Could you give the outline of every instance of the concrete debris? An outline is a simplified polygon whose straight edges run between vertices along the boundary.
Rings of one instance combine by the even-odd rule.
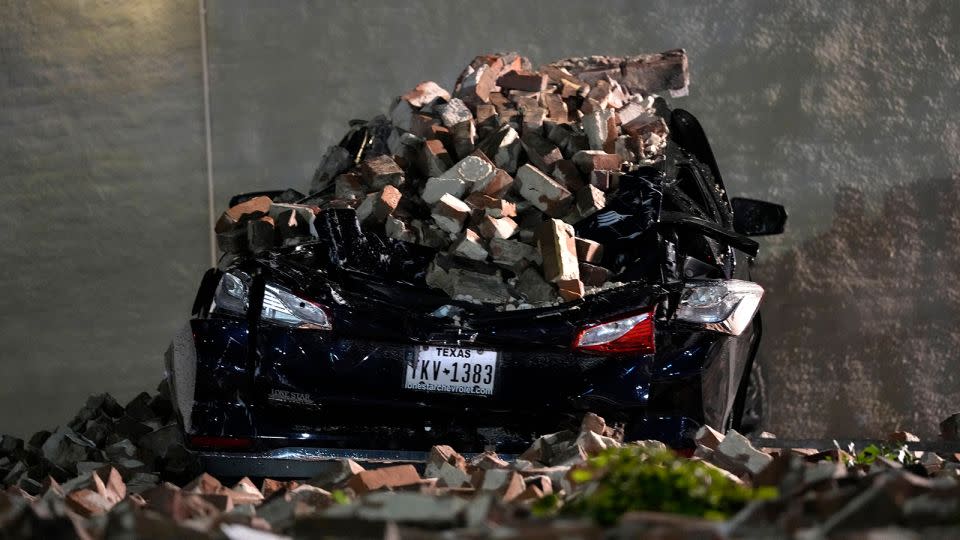
[[[516,287],[518,293],[529,303],[534,304],[538,304],[555,302],[558,298],[558,294],[554,286],[547,282],[538,271],[532,268],[528,268],[520,274]]]

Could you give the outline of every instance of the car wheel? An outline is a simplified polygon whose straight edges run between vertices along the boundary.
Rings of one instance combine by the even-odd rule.
[[[740,431],[745,434],[761,432],[767,411],[767,403],[765,385],[761,365],[758,359],[754,359],[751,371],[748,378],[744,396],[742,412],[740,416]]]

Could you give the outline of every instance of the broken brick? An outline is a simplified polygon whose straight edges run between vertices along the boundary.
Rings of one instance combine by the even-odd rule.
[[[475,122],[478,136],[483,137],[497,129],[499,125],[499,116],[495,107],[491,104],[485,103],[477,106]]]
[[[431,476],[430,472],[439,469],[440,465],[445,463],[449,464],[466,473],[466,461],[463,456],[456,452],[452,447],[445,445],[436,445],[431,447],[427,460],[426,470],[427,476]]]
[[[462,179],[466,184],[467,188],[471,189],[478,183],[482,184],[491,180],[495,173],[495,165],[490,161],[481,153],[474,153],[465,157],[455,164],[444,176],[450,176]]]
[[[431,214],[438,227],[448,232],[455,233],[459,233],[463,228],[465,222],[470,214],[470,210],[469,206],[459,199],[448,193],[442,196],[434,207]]]
[[[449,102],[438,107],[438,112],[444,127],[451,128],[457,124],[468,121],[472,121],[473,117],[472,113],[463,101],[457,98],[453,98]]]
[[[347,481],[347,487],[353,489],[356,493],[361,494],[384,488],[390,489],[420,484],[421,478],[413,465],[406,464],[361,471]]]
[[[518,226],[516,222],[509,217],[494,218],[486,214],[482,219],[480,226],[480,232],[483,237],[490,239],[494,238],[503,239],[509,239],[517,230]]]
[[[421,157],[423,170],[427,177],[436,176],[440,176],[452,166],[453,162],[448,152],[440,140],[434,139],[430,139],[425,141],[421,151]]]
[[[215,232],[220,233],[225,233],[232,229],[234,225],[245,219],[255,219],[267,215],[273,202],[269,197],[262,196],[255,197],[236,205],[224,212],[218,220],[215,226]]]
[[[697,431],[694,437],[695,442],[711,450],[716,451],[718,447],[724,438],[724,435],[707,425],[702,425]]]
[[[486,180],[475,183],[473,187],[474,191],[482,193],[487,196],[495,198],[500,198],[510,191],[515,179],[505,171],[499,168],[495,170],[493,175]]]
[[[602,110],[598,110],[584,116],[582,121],[584,133],[586,134],[591,150],[603,150],[609,152],[614,150],[615,141],[618,134],[615,122],[615,112],[609,108]]]
[[[428,140],[437,139],[436,132],[433,130],[438,121],[428,115],[418,113],[411,116],[408,131],[417,136]]]
[[[335,197],[339,199],[350,200],[354,199],[361,200],[366,197],[366,190],[361,177],[358,173],[352,172],[347,172],[336,177],[335,182]]]
[[[584,296],[585,292],[584,285],[580,279],[571,279],[569,280],[558,280],[557,283],[559,294],[564,300],[569,302],[580,299]]]
[[[547,111],[545,109],[538,107],[529,107],[527,108],[522,108],[522,133],[527,134],[538,134],[542,133],[543,125],[546,118]]]
[[[360,165],[360,171],[367,184],[371,189],[380,190],[389,185],[397,187],[401,186],[405,182],[403,170],[397,164],[392,157],[386,155],[382,155],[363,161]]]
[[[473,119],[467,119],[452,126],[451,133],[455,152],[458,157],[463,157],[468,155],[474,150],[477,134],[475,125]]]
[[[571,193],[564,187],[530,164],[526,164],[517,171],[517,179],[520,183],[519,194],[550,217],[560,217],[565,213],[572,200]]]
[[[450,249],[450,254],[473,260],[480,261],[486,260],[489,254],[483,244],[483,239],[474,231],[470,229],[466,229],[457,241],[453,243]]]
[[[503,89],[518,90],[532,92],[541,92],[545,89],[547,81],[547,76],[539,73],[531,73],[523,71],[511,71],[500,76],[497,80],[497,85]]]
[[[578,192],[585,184],[580,172],[574,163],[569,160],[564,159],[556,162],[552,174],[554,178],[572,192]]]
[[[647,112],[639,115],[635,118],[621,126],[624,133],[628,134],[640,144],[647,139],[648,136],[655,134],[659,137],[665,139],[668,134],[668,128],[663,118],[651,112]]]
[[[616,79],[631,93],[653,94],[668,90],[673,98],[687,95],[689,82],[688,61],[684,50],[677,49],[657,54],[641,55],[628,58],[624,61],[622,69],[622,77]]]
[[[493,58],[490,63],[480,65],[461,79],[458,91],[458,96],[462,98],[465,102],[478,105],[488,103],[490,98],[490,93],[496,86],[497,79],[505,66],[500,58]]]
[[[573,227],[557,219],[551,219],[542,223],[535,233],[540,252],[543,260],[544,279],[556,283],[563,280],[574,280],[579,278],[579,271]]]
[[[576,198],[576,203],[579,214],[583,218],[587,217],[604,208],[606,204],[606,198],[604,193],[598,187],[591,185],[587,185],[577,191]]]
[[[579,268],[580,278],[585,286],[598,287],[609,281],[612,276],[612,272],[606,268],[588,263],[584,262],[579,262]]]
[[[597,242],[587,239],[577,237],[575,240],[577,256],[580,261],[591,263],[597,263],[603,258],[603,245]]]
[[[512,127],[508,125],[504,125],[497,131],[489,135],[476,146],[494,162],[497,167],[504,169],[507,173],[512,174],[517,170],[517,163],[521,147],[517,131]]]
[[[422,107],[431,103],[438,99],[445,101],[449,101],[451,96],[448,92],[436,83],[432,81],[423,81],[414,88],[403,95],[400,98],[414,107]]]
[[[393,216],[388,216],[385,221],[385,232],[388,237],[398,240],[415,243],[417,239],[416,233],[402,220]]]
[[[567,106],[560,95],[548,93],[543,95],[543,100],[547,110],[548,116],[553,122],[564,123],[568,122]]]
[[[395,187],[391,185],[387,185],[379,193],[369,193],[356,211],[357,217],[362,223],[366,222],[373,223],[383,223],[387,216],[391,215],[396,209],[402,196],[399,190]]]
[[[427,283],[431,285],[442,289],[453,298],[495,303],[504,302],[510,299],[510,295],[499,271],[478,271],[452,266],[445,268],[442,259],[439,255],[428,268]]]
[[[450,195],[457,198],[461,197],[467,190],[467,182],[461,178],[457,177],[433,177],[428,179],[421,194],[421,199],[428,204],[436,204],[445,195]]]
[[[611,154],[598,150],[586,150],[577,152],[572,159],[573,163],[577,166],[580,171],[587,175],[591,174],[594,170],[612,171],[616,171],[620,170],[621,160],[617,154]]]
[[[535,133],[525,133],[521,138],[521,143],[530,162],[536,167],[542,171],[548,173],[552,172],[555,164],[563,158],[561,151],[549,140]]]
[[[492,238],[489,243],[489,250],[494,264],[518,273],[529,265],[534,263],[539,264],[541,260],[538,250],[534,247],[524,243],[514,240],[508,240],[500,238]]]
[[[601,192],[610,190],[612,185],[612,177],[610,171],[602,170],[595,170],[587,176],[590,185],[595,187],[601,190]]]
[[[268,216],[264,216],[257,219],[247,221],[247,238],[249,250],[254,253],[259,253],[271,249],[275,246],[276,233],[273,219]]]

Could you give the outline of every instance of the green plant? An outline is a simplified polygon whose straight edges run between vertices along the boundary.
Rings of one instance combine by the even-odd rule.
[[[908,449],[906,444],[894,447],[885,445],[878,446],[874,444],[869,445],[857,452],[853,443],[849,443],[848,449],[851,459],[847,466],[865,465],[870,466],[880,457],[906,465],[914,464],[917,462],[915,456]],[[839,450],[839,445],[834,440],[834,443]]]
[[[343,490],[337,489],[331,492],[331,498],[334,503],[339,505],[343,505],[350,504],[350,498]]]
[[[701,462],[682,458],[668,450],[644,448],[636,446],[626,446],[621,448],[608,449],[588,461],[586,468],[571,471],[571,480],[579,486],[576,493],[563,507],[563,512],[590,517],[601,524],[612,524],[625,512],[636,510],[667,512],[714,519],[724,519],[737,511],[751,500],[776,498],[776,488],[751,488],[735,482],[719,471]],[[557,500],[545,501],[534,510],[542,515],[550,511],[550,505],[556,506]]]

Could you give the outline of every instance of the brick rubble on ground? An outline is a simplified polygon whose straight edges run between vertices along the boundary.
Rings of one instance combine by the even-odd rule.
[[[159,395],[140,394],[123,407],[108,395],[93,396],[70,423],[51,432],[41,430],[27,441],[7,436],[0,437],[0,537],[152,538],[157,537],[268,539],[319,535],[334,538],[425,538],[636,537],[639,533],[710,538],[795,536],[805,538],[836,537],[870,528],[909,527],[949,537],[957,532],[956,514],[960,511],[960,466],[956,454],[908,453],[916,458],[903,463],[881,456],[869,464],[855,461],[853,455],[838,449],[828,452],[758,449],[735,430],[723,434],[705,425],[696,434],[697,449],[693,458],[741,485],[777,487],[779,498],[751,503],[723,524],[675,514],[631,511],[607,528],[585,520],[536,520],[529,515],[536,502],[552,497],[569,502],[590,495],[591,485],[577,475],[591,456],[626,445],[661,450],[665,445],[656,441],[622,442],[622,430],[594,414],[585,414],[578,428],[541,436],[514,461],[506,461],[490,451],[467,459],[449,446],[432,446],[422,473],[407,463],[368,469],[349,459],[336,460],[316,478],[287,481],[238,479],[227,484],[201,471],[184,446],[163,386]],[[892,449],[917,440],[910,433],[897,432],[888,436]],[[914,533],[895,528],[910,539]],[[945,427],[945,440],[955,434]]]

